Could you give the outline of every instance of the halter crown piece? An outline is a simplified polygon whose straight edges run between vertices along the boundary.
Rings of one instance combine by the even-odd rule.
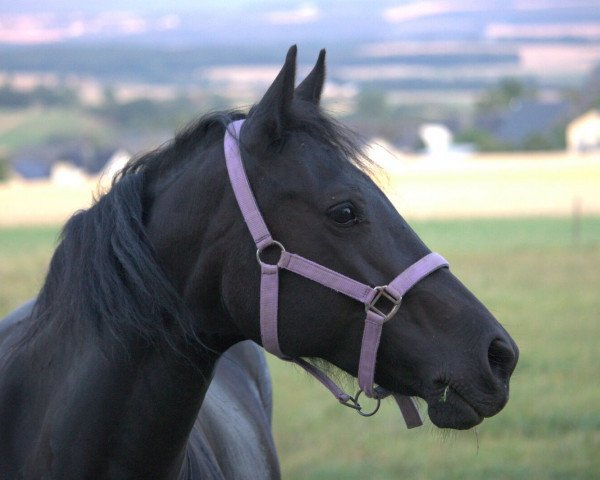
[[[237,120],[227,126],[224,139],[224,150],[229,178],[240,209],[257,248],[257,258],[261,271],[260,298],[260,322],[262,345],[266,350],[284,360],[296,363],[322,383],[344,405],[357,410],[363,416],[371,416],[378,410],[380,400],[390,395],[394,397],[402,413],[408,429],[422,425],[422,419],[412,397],[392,393],[374,384],[375,363],[383,324],[398,312],[403,295],[419,281],[437,269],[448,266],[447,261],[437,253],[430,253],[411,265],[387,285],[374,287],[359,282],[296,254],[287,252],[282,244],[273,239],[260,212],[245,172],[238,143],[243,120]],[[354,397],[346,393],[322,371],[302,358],[287,357],[280,349],[277,330],[278,290],[278,273],[280,269],[285,269],[321,284],[364,304],[366,312],[358,372],[359,391]],[[372,412],[365,413],[357,400],[362,392],[367,396],[377,400],[377,405]],[[276,264],[269,264],[262,259],[261,254],[268,247],[280,249],[280,256]],[[379,302],[382,297],[387,301],[386,313]]]

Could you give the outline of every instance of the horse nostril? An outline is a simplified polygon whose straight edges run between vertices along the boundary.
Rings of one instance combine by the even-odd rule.
[[[516,365],[516,353],[510,344],[501,339],[494,339],[491,343],[488,350],[488,361],[492,372],[494,376],[505,383],[507,383],[509,378],[513,371]]]

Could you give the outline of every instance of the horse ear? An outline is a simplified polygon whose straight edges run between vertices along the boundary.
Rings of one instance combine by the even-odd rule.
[[[250,130],[253,134],[262,133],[266,133],[272,137],[280,137],[284,130],[291,116],[291,108],[294,92],[297,48],[294,44],[288,51],[284,65],[275,79],[259,103],[252,108],[248,116],[248,125],[245,130]]]
[[[322,49],[319,54],[317,61],[314,67],[307,77],[304,79],[296,89],[295,94],[297,98],[310,102],[318,106],[321,96],[325,78],[325,49]]]

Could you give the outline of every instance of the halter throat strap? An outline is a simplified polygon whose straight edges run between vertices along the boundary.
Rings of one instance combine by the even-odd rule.
[[[237,120],[227,126],[224,139],[224,151],[229,178],[239,207],[257,248],[257,258],[261,272],[260,295],[260,321],[262,345],[266,350],[284,360],[296,363],[322,383],[342,404],[356,409],[363,415],[368,416],[375,413],[365,414],[358,402],[359,395],[364,392],[366,396],[379,400],[391,394],[381,387],[375,387],[374,380],[376,360],[383,324],[392,318],[400,307],[403,295],[419,281],[437,269],[448,266],[447,261],[437,253],[430,253],[410,266],[385,286],[371,287],[296,254],[287,252],[282,244],[273,239],[261,214],[251,188],[244,168],[239,146],[240,133],[244,120]],[[290,358],[282,352],[279,344],[277,315],[278,309],[279,269],[284,269],[314,281],[365,305],[366,315],[358,371],[359,392],[354,397],[346,393],[321,370],[301,358]],[[408,428],[421,426],[422,420],[412,398],[397,394],[393,395],[403,415]],[[268,248],[279,248],[279,260],[273,265],[262,260],[263,251]],[[381,298],[386,300],[386,308],[381,306]]]

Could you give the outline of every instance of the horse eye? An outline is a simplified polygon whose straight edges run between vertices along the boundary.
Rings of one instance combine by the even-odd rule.
[[[353,204],[349,202],[344,202],[344,203],[331,207],[328,211],[328,216],[337,223],[343,225],[351,225],[357,222],[357,218],[355,208]]]

